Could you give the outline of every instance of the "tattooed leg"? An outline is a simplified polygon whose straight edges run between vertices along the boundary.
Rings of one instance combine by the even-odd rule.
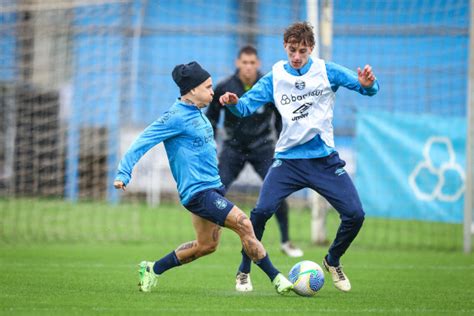
[[[193,214],[193,225],[196,231],[197,239],[180,245],[175,251],[178,259],[180,263],[185,264],[193,261],[201,257],[209,254],[215,251],[219,242],[221,233],[221,229],[218,225],[197,216]]]
[[[280,273],[278,269],[275,268],[261,242],[256,238],[251,221],[249,219],[238,207],[234,207],[230,212],[226,219],[225,226],[235,231],[241,239],[244,252],[243,256],[250,258],[258,267],[264,271],[272,282],[273,282]],[[285,286],[285,291],[288,291],[292,286],[288,280]],[[242,273],[247,274],[251,272],[246,270],[246,272],[239,270],[239,274]],[[284,279],[283,275],[280,276]]]
[[[239,236],[241,240],[243,248],[246,254],[254,261],[258,261],[266,256],[266,252],[263,246],[259,240],[255,236],[252,225],[249,219],[246,214],[236,207],[234,207],[229,214],[224,225],[236,232]]]
[[[190,241],[179,246],[175,251],[177,257],[181,264],[189,263],[197,258],[196,256],[197,248],[197,242],[195,241]]]

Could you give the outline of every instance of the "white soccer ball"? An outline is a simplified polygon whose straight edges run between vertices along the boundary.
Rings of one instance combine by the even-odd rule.
[[[294,287],[293,289],[296,294],[303,296],[313,296],[323,287],[324,283],[324,274],[322,269],[317,263],[310,261],[306,260],[298,263],[294,265],[291,269],[289,273],[289,280],[293,283]]]

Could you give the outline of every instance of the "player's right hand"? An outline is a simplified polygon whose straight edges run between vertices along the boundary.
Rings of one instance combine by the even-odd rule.
[[[366,64],[362,71],[359,66],[359,68],[357,68],[358,75],[358,79],[361,85],[365,88],[369,88],[373,86],[376,79],[371,66]]]
[[[113,185],[115,185],[113,186],[117,189],[121,189],[125,191],[126,187],[123,182],[119,180],[115,180]]]
[[[222,95],[219,99],[219,101],[223,106],[228,105],[236,105],[239,99],[238,97],[235,93],[227,92],[226,93]]]

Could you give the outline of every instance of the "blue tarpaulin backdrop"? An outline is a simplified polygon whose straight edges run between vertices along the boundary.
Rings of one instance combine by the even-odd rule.
[[[356,139],[357,162],[356,183],[366,214],[370,216],[458,223],[462,222],[464,197],[465,159],[466,124],[465,118],[439,116],[424,114],[410,114],[364,111],[357,114]]]

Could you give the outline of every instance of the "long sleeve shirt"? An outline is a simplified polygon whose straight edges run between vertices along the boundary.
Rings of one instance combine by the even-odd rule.
[[[193,195],[201,191],[222,186],[218,172],[216,146],[214,139],[212,127],[209,121],[199,108],[193,105],[188,105],[178,100],[163,115],[145,129],[132,144],[119,163],[116,179],[127,185],[131,179],[133,167],[146,152],[163,141],[173,176],[176,181],[180,199],[183,205],[188,204]]]
[[[269,102],[274,102],[273,93],[273,73],[271,71],[264,76],[248,91],[241,97],[236,105],[227,105],[228,109],[235,115],[239,117],[245,117],[251,115],[263,105]],[[371,88],[364,88],[359,84],[357,73],[333,62],[325,62],[327,76],[332,89],[335,93],[341,86],[367,96],[373,96],[379,91],[379,85],[377,80]],[[283,152],[276,153],[275,158],[292,159],[299,159],[324,157],[336,150],[329,146],[317,135],[316,137],[304,144],[293,147]],[[289,63],[285,64],[285,70],[289,73],[295,76],[300,76],[306,74],[311,67],[313,61],[310,57],[307,64],[300,69],[295,69],[290,66]]]

